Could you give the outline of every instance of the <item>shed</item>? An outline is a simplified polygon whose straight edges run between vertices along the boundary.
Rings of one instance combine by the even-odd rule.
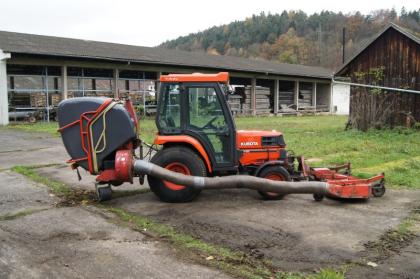
[[[0,125],[7,125],[10,114],[15,116],[35,114],[41,119],[54,119],[54,109],[60,100],[73,97],[94,96],[110,96],[117,97],[129,95],[142,112],[153,111],[156,101],[154,96],[159,87],[159,75],[167,73],[215,72],[226,71],[230,72],[230,84],[244,87],[248,97],[245,101],[241,110],[248,114],[254,115],[264,113],[282,114],[282,106],[292,106],[296,109],[306,110],[310,108],[319,111],[330,111],[332,69],[299,65],[283,64],[270,61],[256,60],[227,56],[219,56],[198,52],[190,52],[75,39],[12,32],[0,31]]]
[[[344,78],[350,79],[351,90],[350,95],[350,125],[363,131],[373,127],[388,127],[412,125],[415,121],[420,121],[420,39],[413,33],[395,24],[391,23],[379,33],[342,65],[334,75],[335,79]],[[363,85],[374,86],[369,87]]]

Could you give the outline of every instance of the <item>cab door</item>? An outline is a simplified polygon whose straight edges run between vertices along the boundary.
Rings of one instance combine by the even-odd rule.
[[[231,113],[226,102],[225,97],[218,83],[197,83],[195,84],[187,83],[184,88],[186,94],[184,94],[184,104],[185,112],[184,116],[186,121],[185,132],[200,141],[209,156],[215,171],[230,171],[236,168],[235,128]]]

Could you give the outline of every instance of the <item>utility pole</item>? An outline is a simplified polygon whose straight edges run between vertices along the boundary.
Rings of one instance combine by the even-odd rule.
[[[322,30],[321,23],[319,23],[318,38],[318,48],[319,62],[319,66],[322,66],[323,59],[322,58]]]
[[[344,65],[345,61],[345,49],[346,33],[346,29],[347,28],[343,27],[342,38],[342,62]]]

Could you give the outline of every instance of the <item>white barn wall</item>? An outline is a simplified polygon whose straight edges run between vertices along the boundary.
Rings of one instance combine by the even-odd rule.
[[[333,84],[332,103],[332,112],[341,115],[347,115],[349,114],[350,102],[350,87],[349,85],[339,84]]]
[[[7,82],[6,60],[10,58],[10,54],[6,53],[4,53],[1,49],[0,52],[0,126],[2,125],[6,125],[9,123],[8,110],[8,101]]]

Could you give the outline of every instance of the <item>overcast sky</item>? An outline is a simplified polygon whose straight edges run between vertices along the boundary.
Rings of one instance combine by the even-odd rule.
[[[203,30],[211,26],[224,24],[236,20],[242,20],[254,14],[258,14],[262,11],[274,13],[280,13],[284,10],[302,10],[309,14],[326,10],[348,13],[358,10],[365,14],[373,10],[395,8],[398,12],[403,5],[407,10],[420,9],[419,0],[354,0],[350,1],[302,0],[285,1],[281,0],[259,0],[255,1],[213,0],[208,1],[180,0],[141,1],[136,0],[6,0],[0,0],[0,30],[77,38],[146,46],[155,46],[168,39],[173,39],[179,36]]]

